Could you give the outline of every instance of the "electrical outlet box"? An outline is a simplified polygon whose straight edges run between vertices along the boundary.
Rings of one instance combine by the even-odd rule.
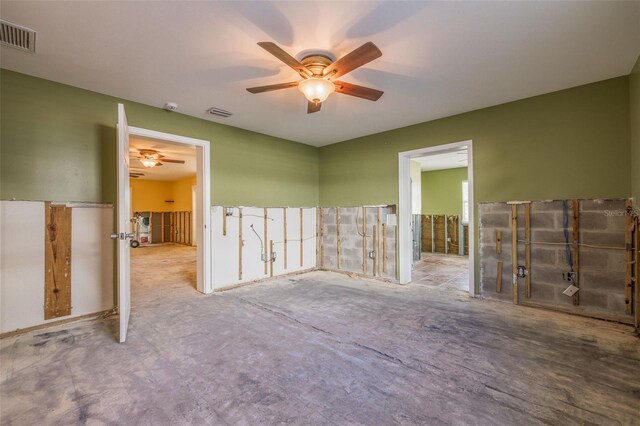
[[[524,278],[528,275],[528,271],[526,267],[522,265],[518,265],[517,268],[517,276],[520,278]]]
[[[369,251],[369,254],[368,255],[370,259],[374,259],[375,257],[375,251]]]
[[[224,212],[226,216],[232,216],[233,214],[233,208],[229,207],[226,207]]]
[[[563,279],[564,281],[573,283],[577,282],[578,278],[578,276],[577,272],[566,272],[564,273],[563,274]]]

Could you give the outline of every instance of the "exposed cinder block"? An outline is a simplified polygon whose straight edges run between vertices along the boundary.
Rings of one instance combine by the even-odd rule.
[[[580,200],[580,207],[582,211],[607,211],[624,210],[625,201],[621,199],[601,199],[597,200]]]
[[[601,250],[586,248],[580,248],[580,270],[606,270],[608,266],[609,260],[609,253]]]
[[[580,304],[592,307],[604,309],[608,309],[608,296],[606,292],[602,292],[587,290],[581,287],[579,294]]]
[[[488,213],[481,216],[480,219],[480,226],[485,227],[504,228],[508,228],[510,225],[510,215],[505,213]]]
[[[537,242],[546,243],[544,242],[559,243],[565,243],[565,237],[562,229],[552,230],[544,230],[532,229],[532,241]]]
[[[557,250],[552,248],[532,247],[531,252],[531,258],[535,259],[536,263],[551,265],[557,264],[558,259],[558,255]]]
[[[531,213],[531,227],[538,229],[555,229],[557,225],[556,222],[556,213],[552,212],[542,212],[535,214]],[[524,222],[524,219],[521,221]]]
[[[607,230],[609,225],[609,221],[607,215],[606,217],[602,211],[592,211],[588,212],[584,212],[580,213],[580,228],[584,229],[593,230]]]
[[[555,200],[557,201],[540,201],[531,203],[531,212],[536,213],[544,211],[563,211],[563,201]]]
[[[531,293],[531,300],[543,303],[544,302],[554,302],[556,297],[556,287],[552,285],[538,283],[534,286],[532,286]]]
[[[593,231],[595,232],[584,230],[586,231],[581,232],[581,243],[586,244],[603,245],[612,247],[616,247],[621,249],[624,248],[625,240],[625,236],[623,232],[601,232]]]
[[[589,271],[581,272],[579,279],[581,288],[592,290],[597,290],[623,293],[625,284],[624,279],[625,276],[624,271]]]

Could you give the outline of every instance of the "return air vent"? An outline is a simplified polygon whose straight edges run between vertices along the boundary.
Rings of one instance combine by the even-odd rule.
[[[36,32],[32,30],[9,22],[4,20],[0,20],[0,44],[6,45],[26,52],[35,53],[35,48]]]
[[[232,115],[232,113],[228,111],[215,107],[210,108],[206,111],[210,114],[218,116],[225,118],[227,118]]]

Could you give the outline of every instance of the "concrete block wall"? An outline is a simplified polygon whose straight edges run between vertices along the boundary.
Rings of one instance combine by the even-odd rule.
[[[563,201],[531,202],[531,264],[529,272],[531,280],[531,297],[526,299],[524,278],[518,278],[519,300],[524,303],[531,302],[583,314],[604,315],[628,322],[632,316],[625,314],[625,228],[626,224],[625,200],[579,200],[579,232],[581,244],[604,246],[609,248],[579,247],[579,305],[574,305],[572,299],[562,293],[570,284],[563,279],[562,273],[570,270],[564,244]],[[479,204],[479,243],[481,296],[512,301],[511,265],[511,206],[505,203]],[[523,241],[525,237],[524,224],[524,205],[518,205],[518,240]],[[502,293],[496,293],[497,264],[499,260],[503,260]],[[518,265],[525,265],[525,242],[518,242]],[[496,230],[502,231],[502,254],[496,254]],[[567,227],[570,241],[572,241],[572,211],[569,203]],[[536,242],[546,242],[559,244],[536,244]]]
[[[318,264],[321,269],[336,270],[392,279],[396,279],[396,226],[386,226],[386,237],[387,245],[386,257],[387,271],[383,272],[383,242],[382,225],[379,230],[380,238],[376,248],[374,244],[374,225],[378,226],[378,215],[380,219],[380,225],[386,223],[388,214],[395,213],[395,206],[382,206],[378,207],[366,207],[366,250],[367,256],[363,266],[363,245],[365,241],[363,234],[363,207],[339,207],[340,223],[340,231],[338,235],[336,208],[321,208],[323,217],[319,253],[320,258]],[[374,260],[367,255],[372,251],[376,254],[381,266],[374,269]],[[338,237],[340,241],[340,261],[338,264]]]

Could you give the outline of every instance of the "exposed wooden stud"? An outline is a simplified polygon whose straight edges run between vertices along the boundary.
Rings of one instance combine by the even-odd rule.
[[[363,226],[362,230],[363,240],[363,274],[367,275],[366,274],[367,258],[366,236],[366,207],[362,206],[363,218]]]
[[[304,261],[304,249],[303,228],[303,208],[300,208],[300,266],[303,267]]]
[[[227,234],[227,218],[226,209],[223,205],[222,207],[222,226],[223,236],[226,236]]]
[[[336,209],[336,224],[337,246],[337,269],[340,270],[341,268],[341,251],[340,230],[340,210],[337,206]]]
[[[501,260],[497,262],[497,268],[496,287],[496,291],[497,293],[501,293],[502,287],[502,279],[503,265],[503,261]]]
[[[239,280],[242,280],[242,270],[243,250],[243,239],[242,235],[243,225],[243,221],[242,208],[239,208],[239,262]]]
[[[264,237],[263,239],[265,247],[264,248],[264,254],[266,257],[267,253],[267,249],[266,244],[268,240],[268,212],[267,208],[263,209],[264,220],[263,218],[264,226]],[[265,258],[264,267],[264,274],[266,275],[268,272],[268,263]]]
[[[530,242],[531,238],[530,215],[530,211],[531,207],[530,203],[526,203],[528,204],[524,204],[525,222],[525,265],[527,272],[525,279],[525,294],[526,298],[531,298],[531,247]]]
[[[45,239],[44,243],[45,249],[44,320],[71,315],[71,248],[72,214],[71,208],[64,206],[52,206],[50,202],[45,202]]]
[[[270,273],[270,277],[273,277],[274,260],[273,257],[274,248],[274,244],[273,240],[270,240],[270,251],[269,255]]]
[[[496,230],[496,252],[497,254],[501,254],[502,252],[502,231],[498,230]]]
[[[372,240],[372,244],[374,252],[372,270],[372,275],[375,277],[377,274],[377,269],[378,259],[376,247],[377,243],[377,226],[375,223],[372,228],[373,230]]]
[[[383,273],[387,273],[388,270],[387,265],[388,260],[387,249],[387,224],[383,222],[382,227],[383,251]]]
[[[287,251],[288,244],[287,239],[287,208],[283,208],[283,225],[284,239],[283,237],[284,245],[284,268],[286,271],[287,267],[287,256],[288,258]]]
[[[632,304],[633,288],[632,275],[633,257],[632,248],[633,218],[631,214],[632,210],[632,203],[628,198],[625,202],[626,221],[625,232],[626,263],[625,274],[625,314],[632,314]]]
[[[445,234],[444,243],[445,247],[444,249],[444,253],[447,254],[449,253],[449,244],[448,225],[448,217],[445,213],[444,218],[444,230]]]
[[[378,207],[377,216],[377,220],[376,237],[377,243],[375,247],[377,262],[376,261],[377,269],[377,275],[380,276],[381,274],[381,260],[380,262],[381,256],[381,240],[380,236],[381,228],[381,209],[382,208]]]
[[[323,268],[324,266],[324,212],[322,208],[320,208],[320,262],[320,267]]]
[[[164,243],[165,241],[165,215],[163,211],[161,214],[161,225],[162,229],[161,236],[161,242]]]
[[[640,221],[637,216],[634,220],[633,257],[633,272],[634,300],[634,324],[637,331],[640,331],[640,283],[638,274],[640,269],[638,265],[640,259],[639,258],[638,249],[639,251],[639,235],[640,233],[638,227],[640,225]]]
[[[436,252],[435,231],[435,216],[433,215],[431,215],[431,245],[432,247],[431,252],[434,253]]]
[[[517,247],[517,205],[513,203],[512,208],[512,242],[511,246],[512,256],[512,281],[513,303],[518,305],[518,281],[517,264],[518,260]]]
[[[573,271],[576,273],[577,277],[576,281],[573,284],[579,288],[580,275],[579,270],[579,249],[580,237],[579,230],[580,232],[579,217],[579,201],[575,198],[572,202],[572,228],[573,242],[571,246],[572,255],[573,261]],[[579,305],[579,292],[576,292],[572,297],[572,301],[575,306]]]

